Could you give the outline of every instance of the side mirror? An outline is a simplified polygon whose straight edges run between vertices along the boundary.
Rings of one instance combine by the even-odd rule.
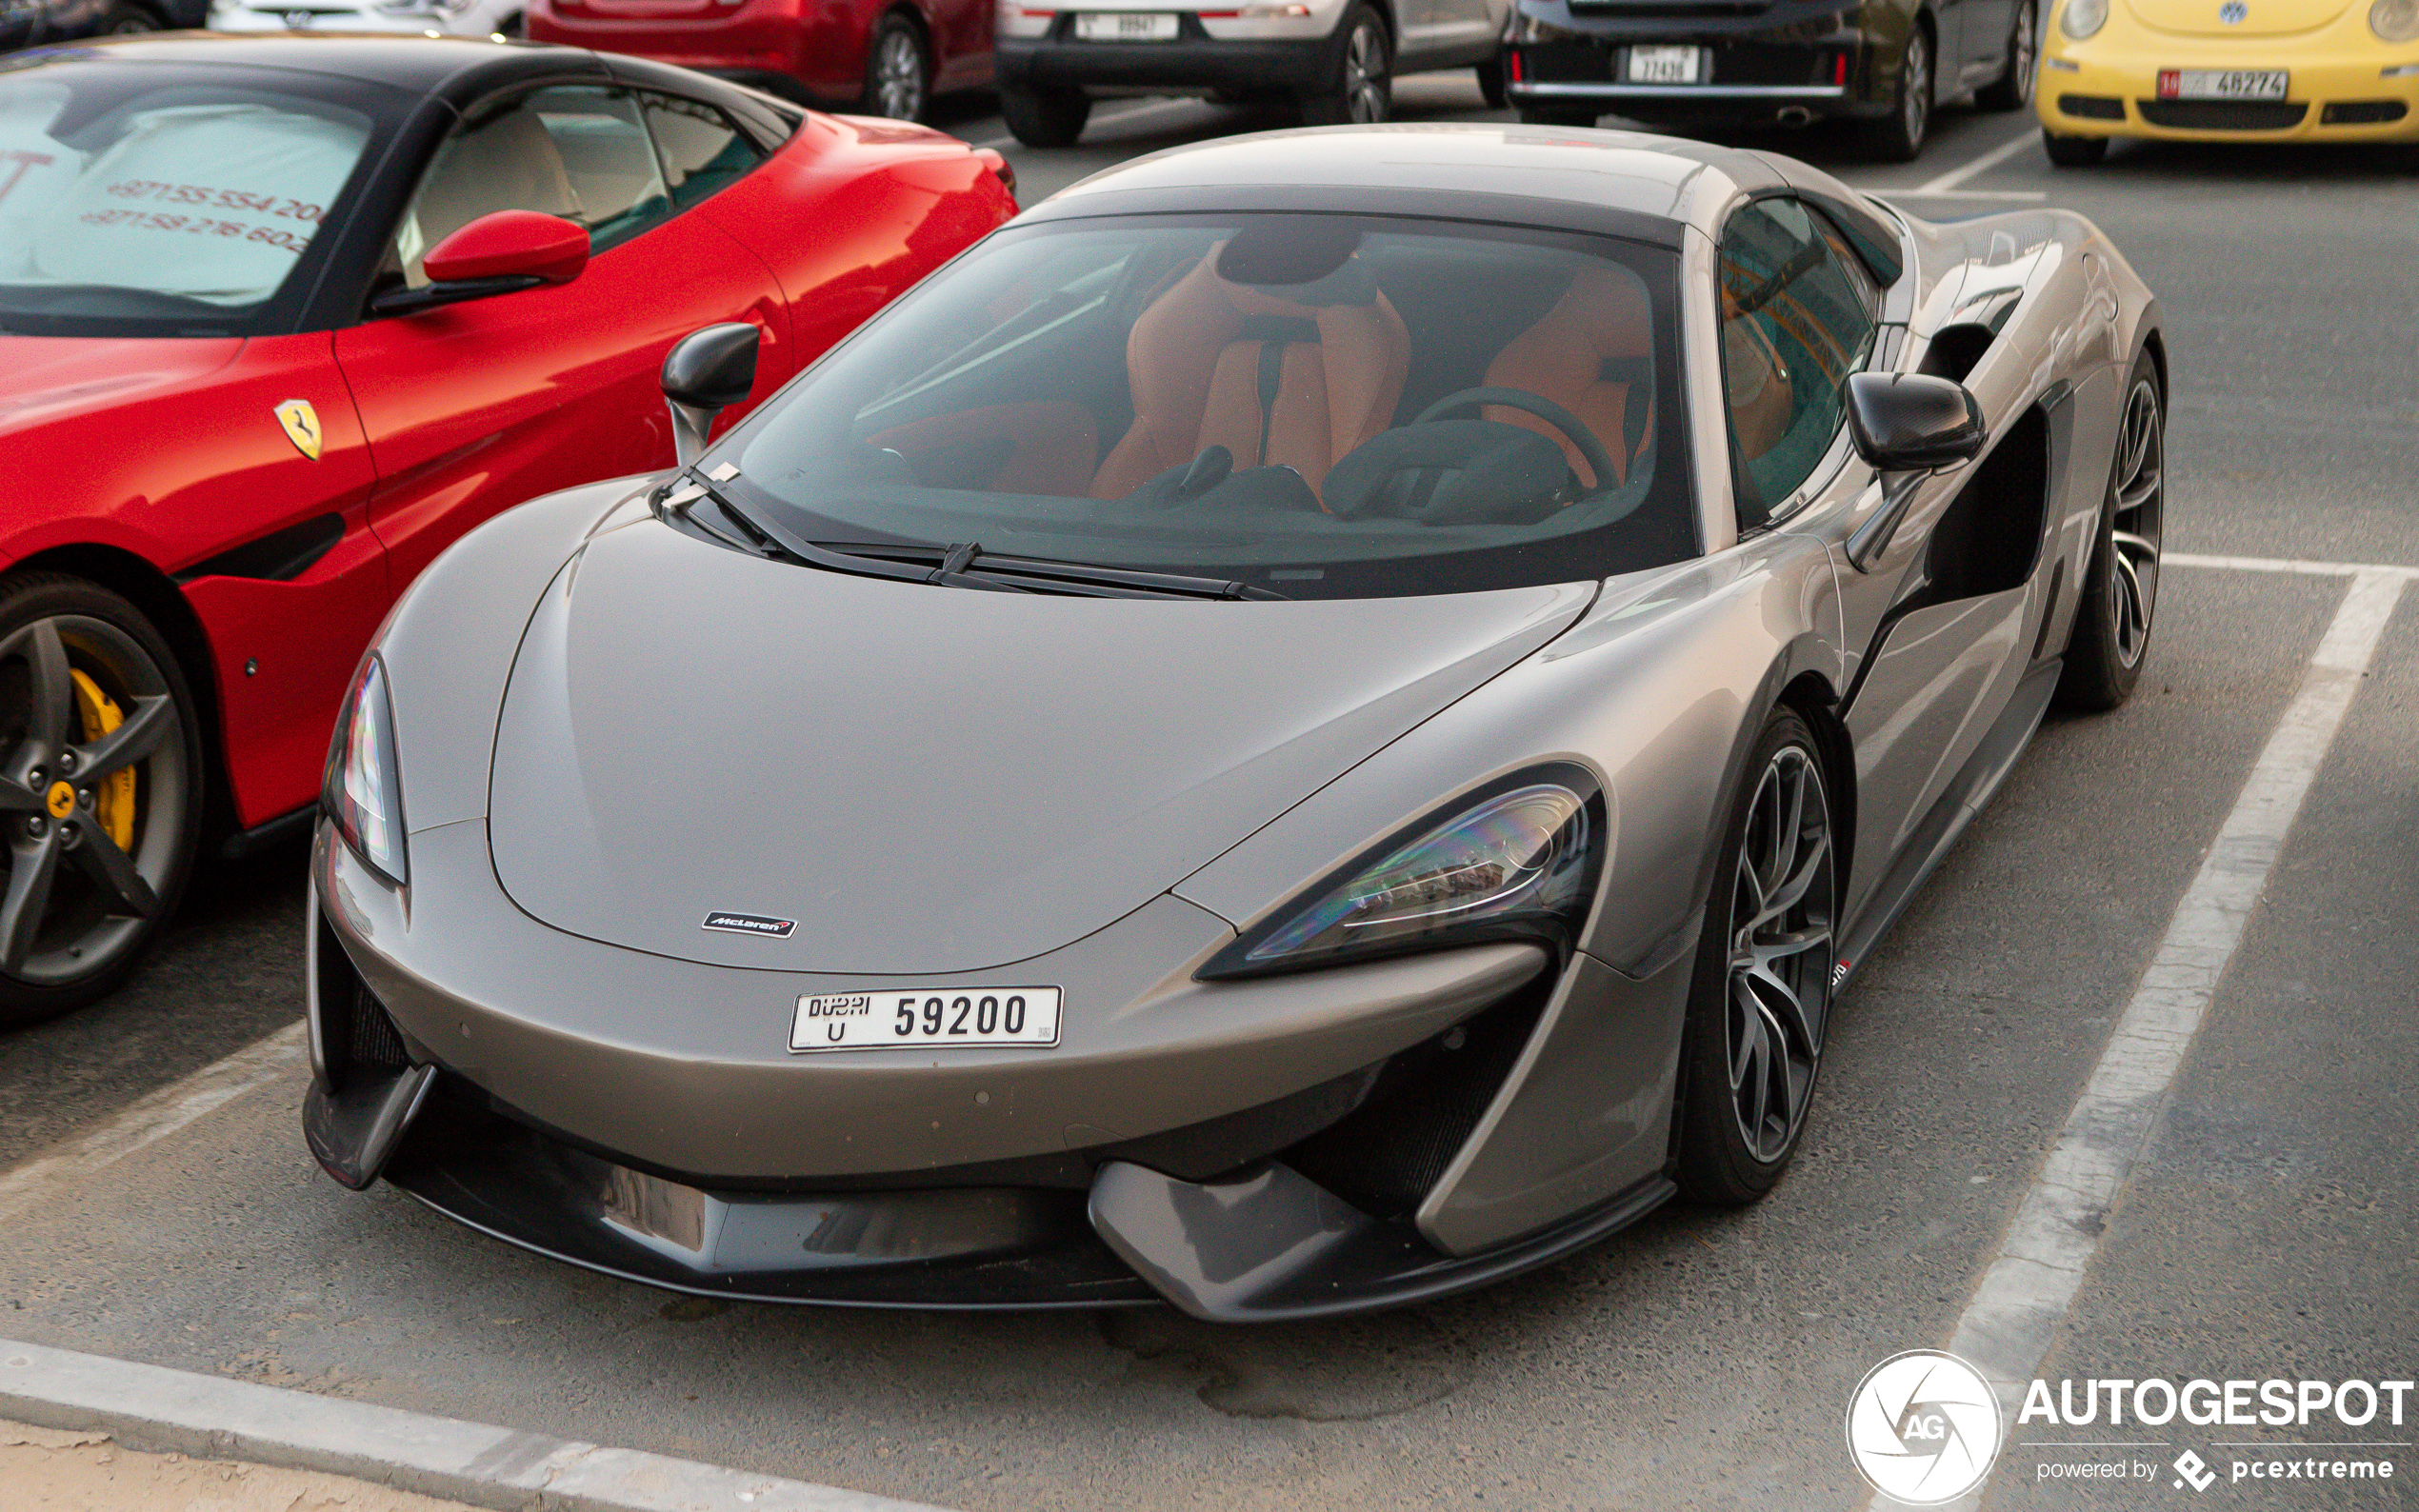
[[[678,340],[669,351],[661,369],[661,385],[671,413],[677,463],[686,468],[705,450],[710,425],[722,409],[745,400],[754,385],[760,329],[752,324],[738,322],[705,327]]]
[[[1973,460],[1989,438],[1979,405],[1963,386],[1941,376],[1916,373],[1856,372],[1847,383],[1848,420],[1858,453],[1880,473],[1902,475],[1883,487],[1884,505],[1847,541],[1846,555],[1858,571],[1872,572],[1913,500],[1921,475]]]
[[[507,209],[478,217],[450,233],[426,253],[422,267],[430,282],[421,288],[390,288],[371,301],[372,314],[400,314],[530,288],[569,283],[583,271],[590,255],[590,236],[584,229],[564,218],[525,209]]]
[[[1854,444],[1861,456],[1879,472],[1928,472],[1968,462],[1979,453],[1988,436],[1979,406],[1962,385],[1939,376],[1916,373],[1858,372],[1850,375],[1847,384],[1848,416]]]

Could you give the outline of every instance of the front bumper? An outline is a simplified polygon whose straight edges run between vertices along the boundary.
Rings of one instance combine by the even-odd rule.
[[[1580,955],[1565,972],[1541,975],[1538,947],[1508,945],[1257,983],[1197,985],[1189,972],[1232,932],[1172,898],[1020,970],[1087,985],[1086,1001],[1128,1006],[1070,1016],[1055,1051],[852,1052],[795,1059],[747,1005],[831,987],[795,973],[719,969],[628,952],[550,930],[513,912],[483,865],[485,826],[475,820],[412,835],[415,897],[384,886],[322,828],[313,858],[309,1014],[314,1070],[304,1125],[320,1164],[349,1186],[386,1177],[435,1209],[522,1247],[651,1285],[769,1301],[918,1307],[1051,1307],[1168,1300],[1208,1318],[1285,1318],[1391,1305],[1473,1286],[1591,1243],[1670,1195],[1660,1165],[1608,1160],[1599,1125],[1574,1149],[1567,1115],[1540,1133],[1523,1094],[1592,1063],[1608,1031],[1664,1020],[1686,966],[1639,984]],[[1188,993],[1217,996],[1208,1038],[1185,1029]],[[1164,1033],[1108,1051],[1101,1037],[1157,1016]],[[1669,1104],[1639,1109],[1641,1143],[1661,1149]],[[714,1031],[736,1023],[770,1053],[732,1056]],[[1251,999],[1289,992],[1292,1008],[1269,1017]],[[1659,1075],[1671,1046],[1655,1040],[1645,1075]],[[1114,962],[1145,962],[1113,986]],[[1469,1200],[1439,1204],[1458,1181]]]
[[[2199,141],[2419,141],[2419,44],[2389,47],[2367,33],[2364,5],[2350,8],[2357,34],[2338,25],[2322,37],[2186,38],[2143,31],[2114,15],[2102,32],[2081,43],[2065,37],[2051,24],[2036,91],[2036,111],[2045,129],[2063,135]],[[2289,97],[2283,102],[2160,101],[2157,76],[2165,70],[2287,70]]]

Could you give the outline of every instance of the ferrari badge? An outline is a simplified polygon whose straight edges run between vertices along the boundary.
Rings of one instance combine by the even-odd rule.
[[[294,399],[279,403],[273,412],[289,439],[305,457],[314,461],[319,458],[322,447],[322,430],[313,407],[306,400]]]

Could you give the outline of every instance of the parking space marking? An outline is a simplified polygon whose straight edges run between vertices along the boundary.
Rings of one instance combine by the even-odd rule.
[[[77,1184],[235,1099],[280,1078],[308,1061],[304,1024],[299,1021],[131,1104],[103,1124],[0,1175],[0,1225],[33,1206],[51,1187]]]
[[[2153,1129],[2306,797],[2364,678],[2413,569],[2254,559],[2178,557],[2175,565],[2344,576],[2349,579],[2343,600],[2190,885],[2072,1110],[2053,1142],[1953,1332],[1949,1347],[1990,1380],[2010,1415],[2020,1409],[2022,1392],[2048,1353]],[[1950,1506],[1978,1507],[1988,1482]]]
[[[1910,190],[1901,191],[1916,195],[1938,195],[1958,189],[1969,180],[2010,159],[2036,142],[2034,134],[2028,131],[1981,154],[1959,167],[1941,174]]]
[[[1153,115],[1210,106],[1211,102],[1197,97],[1186,96],[1142,103],[1129,109],[1091,116],[1088,125],[1098,125],[1133,120]],[[1013,134],[1000,134],[970,143],[973,148],[1000,149],[1019,147]]]

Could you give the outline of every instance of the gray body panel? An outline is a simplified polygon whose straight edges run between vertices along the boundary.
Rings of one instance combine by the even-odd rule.
[[[2128,366],[2156,338],[2156,301],[2082,218],[2046,209],[1930,227],[1786,160],[1614,133],[1418,129],[1275,134],[1147,157],[1060,194],[1026,219],[1400,197],[1485,218],[1528,203],[1545,224],[1650,218],[1682,255],[1684,387],[1695,431],[1701,556],[1600,583],[1415,600],[1193,604],[1033,599],[854,580],[750,560],[674,533],[608,485],[527,505],[457,545],[403,601],[380,644],[393,681],[412,885],[390,888],[322,828],[313,881],[331,935],[422,1055],[535,1123],[642,1166],[698,1177],[812,1182],[1101,1149],[1299,1097],[1507,1004],[1528,1002],[1525,1037],[1409,1222],[1444,1257],[1480,1257],[1640,1211],[1668,1193],[1675,1075],[1704,901],[1747,749],[1784,699],[1831,742],[1835,803],[1852,813],[1839,938],[1868,945],[2008,769],[2046,702],[2096,537]],[[1895,239],[1902,268],[1884,292],[1875,367],[1953,372],[1978,399],[1991,439],[1981,461],[1919,480],[1889,544],[1860,569],[1846,546],[1888,506],[1885,487],[1842,438],[1769,523],[1742,533],[1729,494],[1712,279],[1714,238],[1739,204],[1792,189]],[[1505,945],[1235,983],[1194,980],[1209,958],[1353,858],[1484,785],[1545,762],[1575,763],[1600,783],[1610,837],[1590,916],[1558,975],[1536,946]],[[786,1007],[804,992],[1011,983],[1067,989],[1059,1047],[790,1055]],[[1093,1204],[1115,1247],[1186,1305],[1272,1315],[1170,1256],[1219,1205],[1111,1159],[1122,1184]],[[2001,448],[2038,450],[2037,541],[1968,529]],[[1336,1245],[1361,1230],[1285,1182],[1250,1201],[1317,1218],[1303,1244]],[[710,907],[798,919],[786,941],[701,932]],[[910,748],[936,726],[955,746]]]

